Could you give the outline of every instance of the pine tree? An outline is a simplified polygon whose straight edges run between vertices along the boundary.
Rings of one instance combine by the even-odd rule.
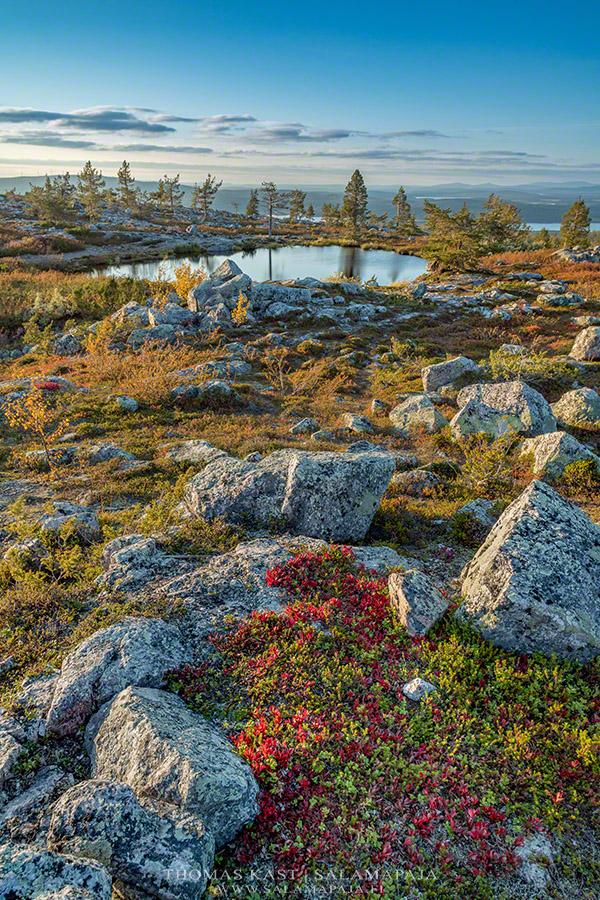
[[[75,186],[71,181],[70,174],[67,170],[65,174],[54,176],[52,183],[53,188],[59,201],[63,203],[65,207],[72,207],[74,203],[76,191]]]
[[[325,225],[329,228],[339,228],[341,221],[340,207],[339,204],[334,204],[326,202],[322,207],[322,217]]]
[[[539,242],[543,248],[548,249],[553,246],[553,236],[550,234],[549,230],[544,227],[543,226],[539,233]]]
[[[52,184],[48,175],[46,177],[44,186],[35,186],[30,183],[30,189],[25,195],[25,201],[26,205],[34,217],[40,220],[55,223],[59,220],[52,190]]]
[[[47,175],[43,186],[36,186],[30,185],[30,190],[26,193],[24,198],[27,205],[36,217],[54,224],[67,221],[71,221],[76,217],[75,202],[75,186],[71,183],[69,172],[56,176],[51,180]]]
[[[165,175],[164,181],[169,210],[172,218],[174,216],[175,210],[181,203],[184,196],[184,189],[180,187],[180,175],[178,174],[171,178]]]
[[[179,185],[180,177],[179,174],[171,178],[166,174],[163,179],[159,179],[157,190],[150,193],[149,197],[158,207],[163,212],[168,212],[172,218],[184,195],[184,191]]]
[[[166,211],[168,200],[167,192],[164,180],[161,177],[158,182],[156,190],[149,193],[148,197],[152,204],[161,211]]]
[[[561,242],[563,247],[573,247],[577,245],[588,246],[589,242],[590,228],[591,221],[590,210],[580,196],[579,198],[562,217],[560,233]]]
[[[371,212],[368,215],[368,223],[369,227],[377,230],[378,231],[383,231],[387,224],[387,213],[378,214]]]
[[[442,208],[425,199],[424,206],[426,226],[429,233],[427,244],[422,254],[431,262],[436,270],[460,271],[474,267],[483,253],[475,220],[465,204],[455,213],[451,213],[450,208]]]
[[[199,214],[201,207],[200,186],[195,182],[192,190],[191,201],[190,206],[194,213]]]
[[[306,214],[305,205],[306,197],[306,193],[297,189],[290,192],[290,209],[289,214],[290,222],[296,222],[302,219]]]
[[[246,209],[245,213],[246,217],[253,219],[257,217],[259,210],[259,193],[258,189],[251,189],[250,196]]]
[[[314,218],[315,212],[314,214],[314,209],[312,204],[309,204],[309,205],[306,210],[306,216],[309,221],[312,221]]]
[[[263,182],[261,187],[262,197],[262,201],[265,207],[267,213],[269,228],[268,235],[271,239],[273,231],[273,215],[278,211],[287,209],[290,201],[290,196],[287,192],[279,191],[273,182]]]
[[[200,209],[202,213],[202,221],[206,221],[215,196],[224,182],[218,181],[209,173],[202,185],[195,184],[192,195],[192,207],[197,213]]]
[[[341,222],[348,234],[354,238],[359,236],[367,221],[368,209],[368,193],[361,173],[357,168],[351,177],[346,187],[341,208]]]
[[[136,202],[136,190],[134,186],[135,180],[133,176],[128,162],[124,160],[117,173],[118,183],[118,199],[122,205],[127,210],[132,210]]]
[[[396,215],[394,221],[395,228],[398,234],[410,236],[421,233],[417,225],[414,214],[412,212],[411,206],[408,202],[404,189],[401,185],[398,191],[392,201],[396,209]]]
[[[523,221],[519,210],[515,204],[503,201],[496,195],[492,193],[488,198],[481,212],[477,218],[476,226],[483,251],[492,254],[507,250],[518,249],[523,240],[529,234],[529,229]]]
[[[100,171],[93,167],[91,161],[88,160],[81,171],[78,176],[77,198],[83,205],[90,222],[97,220],[100,215],[100,204],[105,186],[105,182]]]

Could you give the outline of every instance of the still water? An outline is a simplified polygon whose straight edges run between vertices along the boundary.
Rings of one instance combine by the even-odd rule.
[[[365,250],[335,246],[319,247],[292,246],[274,250],[260,248],[253,252],[241,252],[225,256],[180,257],[163,261],[159,260],[111,266],[96,270],[93,274],[155,279],[161,264],[169,277],[174,268],[187,260],[195,267],[204,266],[210,275],[227,257],[233,260],[255,281],[275,280],[282,281],[310,276],[321,280],[337,272],[367,280],[374,276],[381,286],[403,281],[412,281],[426,272],[426,261],[420,257],[397,254],[389,251]]]

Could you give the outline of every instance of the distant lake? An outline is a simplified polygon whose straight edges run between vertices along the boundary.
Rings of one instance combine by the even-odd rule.
[[[533,223],[529,222],[528,225],[530,229],[534,231],[538,231],[545,228],[550,231],[559,231],[561,227],[561,223]],[[593,231],[600,231],[600,223],[596,223],[592,222],[589,228]]]
[[[204,255],[193,257],[177,257],[162,262],[158,260],[110,266],[93,271],[93,275],[128,276],[139,279],[155,280],[162,264],[168,276],[172,275],[174,268],[187,261],[195,268],[204,266],[210,275],[227,257],[236,262],[243,271],[256,281],[286,281],[310,276],[321,280],[340,271],[346,276],[355,276],[364,281],[374,276],[380,285],[388,285],[396,282],[411,281],[426,273],[426,261],[418,256],[401,255],[390,251],[368,250],[335,246],[320,247],[312,246],[292,246],[272,250],[260,248],[252,252],[240,252],[226,256]]]

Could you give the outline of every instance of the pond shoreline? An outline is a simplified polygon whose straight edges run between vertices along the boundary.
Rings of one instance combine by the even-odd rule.
[[[226,259],[232,259],[242,271],[256,281],[293,281],[309,274],[314,278],[322,280],[339,273],[348,278],[358,278],[364,282],[374,277],[379,284],[390,284],[398,282],[410,282],[425,274],[427,265],[423,258],[415,254],[398,253],[390,250],[345,246],[336,243],[320,244],[296,243],[287,245],[271,244],[253,249],[245,248],[218,253],[195,252],[135,261],[121,261],[115,265],[97,267],[90,271],[91,277],[128,277],[153,281],[158,278],[160,268],[167,277],[173,277],[177,263],[188,263],[195,269],[204,268],[209,274]]]
[[[285,237],[270,238],[263,234],[227,236],[209,233],[193,237],[184,233],[175,235],[152,233],[143,241],[135,245],[124,244],[103,248],[95,244],[71,253],[25,254],[13,257],[18,261],[41,270],[54,270],[70,273],[101,272],[115,266],[140,264],[161,260],[184,259],[189,256],[224,256],[270,248],[274,250],[295,247],[338,247],[349,249],[377,251],[393,253],[399,256],[409,256],[420,257],[424,245],[411,247],[410,243],[397,247],[390,246],[386,241],[366,241],[361,244],[344,242],[342,237],[290,240]]]

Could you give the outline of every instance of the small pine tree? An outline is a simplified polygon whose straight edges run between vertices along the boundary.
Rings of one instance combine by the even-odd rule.
[[[561,242],[563,247],[572,247],[577,245],[588,246],[589,242],[590,228],[591,221],[590,210],[580,196],[579,198],[562,217],[560,233]]]
[[[550,233],[549,230],[544,227],[539,231],[539,242],[544,249],[550,249],[553,245],[553,237]]]
[[[101,172],[93,167],[91,161],[88,160],[81,171],[78,176],[77,198],[83,205],[90,222],[97,220],[100,215],[100,204],[105,186],[105,182]]]
[[[314,214],[315,216],[313,205],[311,204],[310,203],[306,210],[306,218],[311,222],[314,218]]]
[[[452,213],[449,208],[442,208],[425,199],[424,206],[426,226],[429,233],[427,244],[422,253],[431,263],[436,270],[460,271],[474,267],[483,253],[475,221],[465,203],[456,213]]]
[[[273,182],[263,182],[261,189],[263,197],[262,198],[267,213],[269,229],[268,235],[271,239],[273,231],[273,216],[277,211],[287,209],[290,201],[290,196],[288,192],[279,191]]]
[[[491,193],[484,205],[483,209],[477,218],[476,225],[483,252],[491,254],[500,252],[504,250],[514,250],[519,248],[525,238],[529,233],[529,229],[523,221],[519,210],[515,204],[503,201],[496,195]]]
[[[165,175],[164,181],[170,215],[173,217],[175,212],[176,207],[180,205],[185,193],[183,188],[180,187],[180,175],[178,174],[171,178]]]
[[[75,200],[75,186],[71,183],[69,172],[56,176],[51,180],[47,175],[43,187],[30,185],[30,190],[25,195],[25,202],[34,215],[38,218],[55,224],[67,221],[72,221],[76,215],[74,204]]]
[[[117,173],[118,185],[117,197],[122,206],[127,210],[131,210],[134,206],[136,201],[136,191],[134,186],[135,180],[133,176],[128,162],[124,160]]]
[[[157,185],[157,189],[149,193],[148,197],[154,207],[161,211],[165,211],[168,204],[168,197],[166,187],[164,180],[160,178]]]
[[[245,213],[246,217],[254,219],[258,216],[259,208],[259,194],[258,189],[252,189],[250,193],[250,197],[247,205]]]
[[[322,217],[327,228],[339,228],[341,221],[340,207],[339,204],[334,204],[325,202],[322,207]]]
[[[306,193],[297,189],[290,192],[290,201],[289,218],[291,223],[299,221],[306,215],[305,205],[306,197]]]
[[[355,238],[359,237],[362,230],[366,225],[368,213],[368,195],[362,174],[357,168],[351,177],[346,187],[340,212],[342,224],[350,237]]]
[[[209,173],[202,185],[195,184],[192,194],[192,208],[195,212],[202,211],[202,221],[206,221],[208,217],[210,208],[218,191],[224,182],[218,181]]]
[[[176,207],[180,204],[185,192],[179,185],[180,177],[179,174],[171,178],[166,174],[163,179],[159,179],[157,190],[150,193],[149,197],[162,212],[168,212],[172,218],[174,215]]]
[[[396,214],[394,223],[397,233],[401,235],[412,236],[421,232],[417,225],[414,214],[412,212],[411,206],[408,202],[404,188],[401,186],[392,201],[396,210]]]

